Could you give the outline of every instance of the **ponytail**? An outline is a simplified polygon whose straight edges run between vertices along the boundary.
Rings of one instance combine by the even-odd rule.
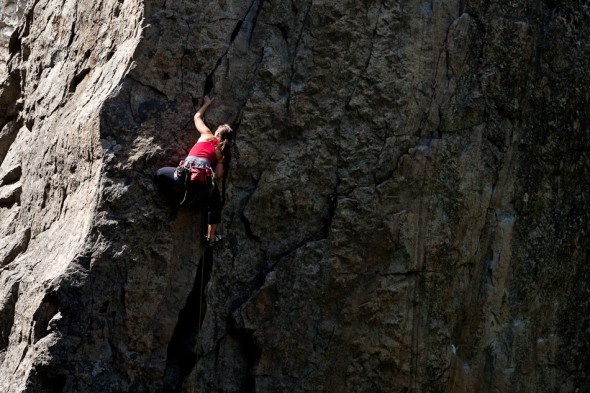
[[[225,203],[226,199],[226,180],[228,176],[230,167],[229,165],[231,161],[232,156],[231,152],[231,148],[234,141],[234,134],[232,128],[227,124],[223,124],[218,127],[217,132],[219,136],[219,142],[216,147],[216,150],[220,152],[223,158],[224,174],[222,181],[223,192],[222,195],[222,207]]]

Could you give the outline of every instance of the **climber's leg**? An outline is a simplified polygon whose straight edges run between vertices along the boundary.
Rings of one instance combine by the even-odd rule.
[[[155,178],[159,189],[163,193],[169,198],[171,203],[178,204],[182,195],[185,193],[184,186],[179,179],[175,177],[176,168],[172,167],[164,167],[157,170]]]
[[[221,196],[219,190],[217,186],[215,186],[212,191],[208,199],[208,218],[207,239],[210,244],[220,240],[220,237],[215,234],[218,225],[221,221],[221,215],[222,205]]]

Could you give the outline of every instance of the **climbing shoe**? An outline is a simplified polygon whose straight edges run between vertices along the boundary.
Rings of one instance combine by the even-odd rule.
[[[214,238],[210,238],[206,236],[204,238],[207,245],[211,247],[215,245],[220,241],[222,240],[222,237],[219,235],[217,234],[212,237]]]

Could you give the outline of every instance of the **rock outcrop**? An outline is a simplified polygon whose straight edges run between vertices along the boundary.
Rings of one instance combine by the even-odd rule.
[[[346,2],[252,0],[248,2],[104,0],[96,2],[33,0],[5,0],[0,6],[0,345],[0,392],[578,392],[590,390],[590,227],[590,96],[590,9],[582,2],[473,0]],[[216,98],[206,116],[210,126],[229,121],[237,135],[221,229],[224,241],[212,250],[201,244],[202,212],[197,206],[170,209],[154,183],[153,174],[160,166],[177,164],[196,140],[192,116],[206,93]]]

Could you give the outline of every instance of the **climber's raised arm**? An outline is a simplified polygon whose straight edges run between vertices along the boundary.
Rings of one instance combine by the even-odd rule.
[[[210,129],[207,126],[204,121],[204,115],[208,107],[212,102],[213,100],[206,96],[205,95],[203,104],[198,110],[194,116],[194,121],[197,131],[202,135],[210,136],[212,133]]]

